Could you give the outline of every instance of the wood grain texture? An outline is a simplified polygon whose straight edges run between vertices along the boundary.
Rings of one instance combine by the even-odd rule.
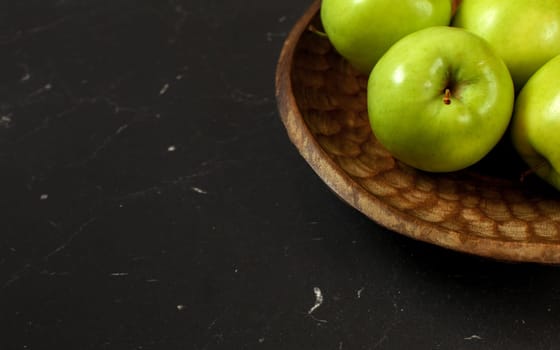
[[[276,83],[278,108],[289,137],[301,154],[320,177],[340,198],[381,225],[407,236],[444,247],[471,254],[508,261],[556,264],[560,262],[560,193],[533,177],[520,182],[519,177],[525,169],[505,140],[487,157],[477,165],[459,172],[440,174],[426,173],[409,167],[394,159],[374,137],[368,122],[366,96],[367,76],[361,75],[336,53],[326,37],[309,28],[321,28],[318,12],[321,4],[317,0],[295,26],[284,44],[277,67]]]

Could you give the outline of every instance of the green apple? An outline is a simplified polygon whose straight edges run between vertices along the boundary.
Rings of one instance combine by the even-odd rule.
[[[379,61],[370,74],[367,89],[367,104],[371,127],[376,138],[394,157],[411,166],[422,170],[434,172],[448,172],[463,169],[479,161],[497,144],[506,130],[510,121],[514,102],[514,91],[512,79],[505,64],[485,40],[463,29],[450,27],[431,27],[413,33],[396,42]]]
[[[532,171],[558,189],[560,189],[560,86],[557,81],[560,76],[560,56],[557,56],[541,67],[528,81],[519,94],[516,100],[511,129],[512,142],[521,157],[529,166]]]
[[[504,60],[511,73],[516,89],[520,90],[529,77],[546,62],[560,53],[560,0],[552,0],[515,1],[509,0],[463,0],[452,22],[453,26],[462,27],[486,39]]]
[[[415,31],[431,26],[449,25],[451,20],[451,0],[322,0],[320,15],[325,32],[336,50],[356,68],[363,73],[369,74],[373,66],[392,44],[404,36]]]

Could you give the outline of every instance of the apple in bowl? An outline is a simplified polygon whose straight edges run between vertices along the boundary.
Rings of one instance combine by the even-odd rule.
[[[560,191],[560,86],[557,81],[560,76],[560,56],[556,56],[540,68],[527,82],[516,99],[511,129],[512,143],[522,159],[527,163],[530,168],[527,172],[534,173]]]
[[[549,60],[560,53],[560,1],[556,0],[522,1],[502,0],[462,0],[452,21],[453,26],[464,28],[478,35],[487,40],[505,62],[511,73],[516,88],[518,92],[533,73]]]
[[[322,0],[320,15],[325,32],[332,44],[340,55],[346,59],[359,71],[368,75],[375,64],[391,45],[404,36],[418,30],[432,26],[444,26],[450,24],[452,13],[452,0],[402,0],[398,1],[390,0]]]
[[[446,26],[439,26],[420,30],[406,36],[395,43],[382,57],[374,67],[369,77],[367,89],[367,105],[371,128],[378,141],[396,158],[417,169],[433,172],[448,172],[463,169],[477,162],[490,152],[503,136],[510,122],[514,101],[514,89],[511,76],[504,62],[485,40],[463,29]]]

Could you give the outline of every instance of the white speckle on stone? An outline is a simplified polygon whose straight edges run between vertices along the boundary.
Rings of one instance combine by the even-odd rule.
[[[167,83],[165,84],[161,87],[161,88],[159,92],[160,95],[164,95],[168,90],[169,88],[169,84]]]
[[[44,200],[48,199],[48,194],[41,194],[40,196],[40,200]]]
[[[468,337],[465,337],[464,340],[482,340],[483,338],[478,335],[474,334]]]
[[[315,310],[321,306],[324,300],[321,289],[317,287],[314,287],[313,289],[315,296],[315,304],[309,309],[308,314],[311,315]]]
[[[191,189],[195,192],[201,194],[207,194],[208,192],[198,187],[192,187]]]
[[[12,122],[12,115],[10,112],[9,114],[0,116],[0,126],[2,126],[8,128],[9,128]]]
[[[360,288],[357,292],[357,298],[360,299],[362,294],[365,289],[365,287]]]

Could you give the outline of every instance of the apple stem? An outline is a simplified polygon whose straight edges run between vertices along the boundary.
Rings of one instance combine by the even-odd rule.
[[[519,179],[522,184],[524,182],[526,177],[534,173],[534,170],[532,169],[528,169],[530,170],[527,170],[521,173],[520,178],[521,179]]]
[[[311,23],[308,27],[308,29],[309,31],[322,37],[328,37],[328,36],[325,32],[320,30],[312,24]]]
[[[449,88],[446,88],[445,90],[443,99],[443,103],[447,105],[451,104],[451,92]]]
[[[547,165],[547,162],[544,161],[540,163],[535,167],[531,168],[523,172],[520,177],[520,182],[524,182],[526,177],[535,173],[541,168]]]

